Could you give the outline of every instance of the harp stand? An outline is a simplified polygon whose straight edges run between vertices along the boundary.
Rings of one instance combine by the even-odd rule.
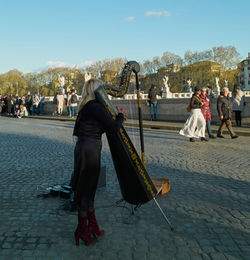
[[[168,223],[169,226],[171,231],[175,230],[174,229],[171,223],[162,209],[157,201],[155,197],[153,199],[155,203],[159,209],[167,223]],[[131,212],[130,216],[131,214],[131,216],[135,215],[135,211],[139,208],[140,208],[142,204],[139,204],[134,207],[132,206],[134,205],[130,204]],[[117,205],[118,205],[124,201],[126,200],[123,199],[121,199],[117,201],[116,204]]]
[[[155,197],[153,199],[157,206],[161,212],[164,218],[168,224],[172,232],[174,229],[173,227],[169,220],[160,206]]]
[[[126,209],[128,210],[130,214],[128,215],[130,216],[124,217],[124,213],[122,213],[123,221],[124,224],[133,224],[135,223],[135,219],[133,222],[133,218],[138,220],[139,217],[135,215],[135,211],[142,205],[140,204],[139,204],[135,206],[131,205],[133,204],[127,203],[130,204],[130,208],[125,206],[126,201],[123,198],[119,200],[115,203],[117,206],[121,203],[124,202],[123,206],[119,206],[123,208],[123,210]],[[129,222],[128,220],[129,218],[130,220]],[[127,221],[126,219],[127,218]]]
[[[142,204],[138,204],[135,206],[133,206],[133,205],[129,203],[130,205],[131,211],[131,215],[134,215],[136,210],[141,207]],[[119,200],[114,204],[118,205],[123,202],[125,201],[126,202],[123,198]]]
[[[141,152],[142,162],[144,165],[145,167],[146,163],[145,158],[144,143],[143,128],[142,119],[141,104],[141,100],[139,84],[138,74],[137,72],[135,73],[136,77],[136,82],[137,96],[138,108],[139,126],[140,134],[141,148]],[[153,199],[157,206],[161,212],[164,218],[167,222],[170,227],[171,231],[173,231],[173,228],[170,222],[162,209],[157,201],[155,197]]]

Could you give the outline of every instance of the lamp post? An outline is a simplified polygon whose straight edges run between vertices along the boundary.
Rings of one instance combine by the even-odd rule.
[[[10,93],[11,83],[8,83],[8,95],[10,95]]]
[[[16,82],[16,92],[17,96],[19,96],[18,91],[18,82]]]

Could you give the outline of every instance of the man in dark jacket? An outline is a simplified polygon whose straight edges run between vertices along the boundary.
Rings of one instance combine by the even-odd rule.
[[[157,108],[157,93],[156,86],[153,84],[152,84],[150,89],[148,93],[148,97],[150,105],[150,110],[151,120],[156,120]]]
[[[217,102],[217,109],[221,122],[220,126],[217,133],[217,137],[224,138],[224,137],[222,134],[225,127],[226,126],[227,127],[232,139],[239,137],[234,133],[231,122],[232,114],[232,102],[229,96],[228,97],[229,92],[228,88],[223,88],[222,95],[219,96]]]

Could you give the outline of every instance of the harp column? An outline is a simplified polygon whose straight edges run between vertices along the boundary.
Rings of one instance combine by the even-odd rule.
[[[144,143],[143,126],[142,120],[141,105],[141,98],[139,86],[138,73],[135,73],[136,77],[136,81],[137,95],[138,111],[139,123],[140,135],[141,151],[141,156],[142,162],[145,168],[146,164],[145,157],[144,147]]]

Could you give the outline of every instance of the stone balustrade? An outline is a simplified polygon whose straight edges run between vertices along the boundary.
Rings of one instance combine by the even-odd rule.
[[[163,93],[162,96],[157,96],[158,99],[162,99],[167,98],[165,99],[182,98],[186,98],[190,99],[192,97],[193,93],[194,92],[186,93],[188,92],[178,93],[173,93],[169,92],[171,93]],[[110,100],[130,100],[137,99],[137,94],[125,94],[124,96],[120,98],[116,98],[109,95]],[[141,94],[141,98],[145,100],[148,99],[148,94]],[[246,97],[250,97],[250,91],[244,91],[244,93]],[[229,92],[229,96],[231,97],[232,96],[232,92]]]
[[[157,110],[158,120],[164,121],[183,122],[186,120],[189,115],[187,111],[187,107],[189,103],[190,99],[186,97],[181,98],[162,98],[158,100],[158,105]],[[133,95],[133,99],[122,99],[124,98],[116,99],[112,99],[112,103],[115,107],[117,106],[127,110],[129,119],[138,119],[137,106],[137,101]],[[56,106],[53,102],[53,97],[48,97],[45,102],[44,111],[47,114],[51,114],[56,110]],[[150,120],[150,107],[148,107],[145,96],[147,94],[143,94],[142,107],[142,116],[144,120]],[[219,121],[217,110],[217,100],[218,99],[214,98],[211,103],[212,122],[215,123]],[[242,114],[242,118],[250,118],[250,96],[245,98],[246,105]],[[63,113],[67,114],[66,106],[65,105]]]
[[[180,99],[186,98],[190,99],[192,97],[193,93],[193,92],[188,93],[186,92],[182,93],[163,93],[162,98],[161,96],[157,96],[157,98],[158,100],[163,99],[175,99],[182,98]],[[108,96],[110,100],[133,100],[137,99],[137,94],[125,94],[124,96],[119,98],[113,97],[109,95]],[[141,93],[141,97],[143,100],[147,100],[148,98],[148,94]],[[47,101],[53,101],[54,96],[49,96],[45,97],[46,102]],[[250,91],[244,91],[244,93],[246,97],[250,97]],[[232,92],[229,92],[229,96],[232,96]],[[79,96],[78,96],[79,98],[81,97]]]

